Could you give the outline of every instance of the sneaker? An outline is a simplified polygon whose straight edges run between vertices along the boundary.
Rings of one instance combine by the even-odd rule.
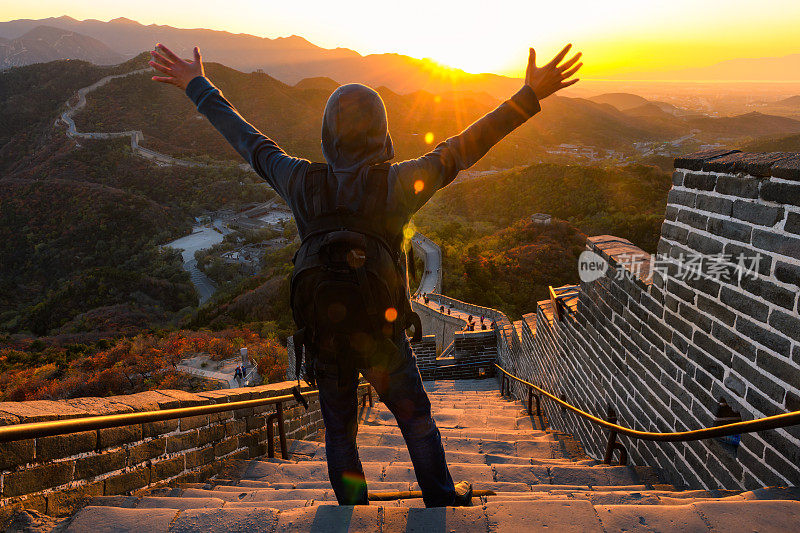
[[[452,506],[456,507],[467,506],[471,506],[472,502],[473,488],[471,483],[464,481],[455,484],[455,498]]]

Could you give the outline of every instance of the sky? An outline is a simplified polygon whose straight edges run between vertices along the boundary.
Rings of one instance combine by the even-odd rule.
[[[324,48],[346,47],[362,53],[396,52],[436,61],[472,72],[491,72],[517,76],[523,74],[529,46],[535,47],[541,62],[546,61],[568,41],[585,54],[584,78],[604,79],[624,76],[628,73],[668,70],[707,65],[732,58],[781,56],[800,53],[800,0],[571,0],[542,2],[538,0],[465,0],[451,1],[417,0],[390,1],[362,0],[343,1],[327,0],[166,0],[36,0],[32,2],[0,0],[0,20],[68,15],[78,19],[92,18],[106,20],[122,16],[147,24],[155,23],[187,28],[203,27],[272,38],[297,34]]]

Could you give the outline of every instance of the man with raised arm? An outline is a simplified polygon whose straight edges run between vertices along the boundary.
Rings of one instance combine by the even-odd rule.
[[[449,473],[439,431],[431,415],[431,408],[405,330],[411,324],[418,336],[419,327],[410,308],[402,246],[404,225],[435,193],[453,181],[458,173],[476,163],[490,148],[540,110],[539,101],[579,80],[571,77],[581,68],[580,53],[564,61],[572,45],[568,45],[545,66],[537,68],[534,51],[531,47],[524,85],[517,93],[457,135],[438,144],[432,151],[416,159],[391,164],[394,152],[383,101],[375,91],[359,83],[337,87],[325,106],[321,136],[325,165],[288,155],[273,141],[248,123],[205,75],[199,49],[195,47],[193,60],[183,60],[159,43],[149,65],[161,73],[152,80],[178,86],[259,175],[276,190],[292,210],[302,242],[296,257],[292,284],[292,309],[299,330],[294,337],[296,353],[305,355],[306,379],[317,384],[324,423],[329,477],[339,504],[368,504],[367,487],[356,444],[358,375],[363,373],[395,417],[405,439],[426,506],[470,505],[473,486],[465,481],[455,485]]]

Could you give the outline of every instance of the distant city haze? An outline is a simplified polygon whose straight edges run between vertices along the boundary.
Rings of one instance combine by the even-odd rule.
[[[535,46],[542,58],[550,56],[569,40],[585,53],[584,79],[708,81],[764,81],[768,75],[776,82],[800,81],[800,41],[797,37],[797,23],[800,19],[800,3],[795,0],[722,0],[651,2],[636,0],[549,2],[520,2],[516,0],[500,0],[493,2],[408,0],[404,2],[338,1],[267,2],[258,0],[229,0],[223,3],[209,0],[175,0],[170,2],[105,0],[74,0],[67,4],[59,0],[41,0],[25,3],[4,2],[0,12],[2,20],[45,18],[66,15],[79,19],[108,20],[122,16],[146,24],[170,25],[181,28],[205,28],[272,38],[297,34],[324,48],[344,47],[365,54],[394,52],[418,58],[432,58],[431,69],[442,63],[473,73],[490,72],[510,76],[522,75],[529,46]],[[715,63],[748,58],[778,58],[759,62]]]

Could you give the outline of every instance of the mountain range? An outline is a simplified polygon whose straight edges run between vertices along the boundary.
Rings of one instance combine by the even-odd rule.
[[[37,63],[47,62],[62,59],[79,59],[100,65],[107,65],[120,63],[125,59],[123,55],[112,50],[102,42],[98,40],[79,33],[50,26],[38,25],[18,37],[12,39],[0,38],[0,69]]]
[[[159,42],[165,43],[181,56],[190,57],[193,46],[197,45],[203,50],[205,59],[222,63],[238,70],[251,71],[260,69],[279,80],[292,85],[305,78],[320,76],[330,77],[342,83],[361,82],[375,87],[385,86],[402,93],[423,89],[433,92],[460,90],[487,92],[496,97],[507,97],[520,87],[520,80],[492,74],[470,74],[461,70],[439,65],[432,61],[394,53],[362,55],[347,48],[324,49],[296,35],[272,39],[207,29],[185,29],[162,25],[144,25],[130,19],[118,18],[107,22],[89,19],[81,21],[66,16],[35,20],[25,19],[0,22],[0,38],[14,39],[39,26],[45,25],[79,33],[105,43],[127,59],[152,48]]]
[[[106,22],[92,19],[81,20],[63,16],[35,20],[25,19],[0,22],[0,46],[7,45],[7,41],[19,38],[42,25],[83,35],[85,39],[94,39],[127,60],[163,41],[182,56],[189,57],[193,46],[198,45],[203,49],[206,60],[219,62],[241,71],[262,70],[276,79],[291,85],[310,77],[328,77],[342,83],[361,82],[375,87],[384,86],[396,92],[405,93],[422,90],[438,93],[455,90],[487,93],[496,98],[506,98],[520,86],[520,79],[490,74],[472,74],[425,59],[419,59],[396,53],[362,55],[348,48],[322,48],[297,35],[273,39],[208,29],[187,29],[155,24],[145,25],[126,18],[117,18]],[[743,81],[800,81],[800,53],[781,57],[750,58],[734,59],[707,66],[667,71],[653,71],[627,74],[615,77],[620,80]],[[42,50],[32,47],[34,51],[13,60],[14,64],[0,64],[0,68],[67,57],[95,62],[111,61],[109,55],[90,50],[83,54],[57,56],[52,49]],[[101,48],[93,41],[91,48]]]

